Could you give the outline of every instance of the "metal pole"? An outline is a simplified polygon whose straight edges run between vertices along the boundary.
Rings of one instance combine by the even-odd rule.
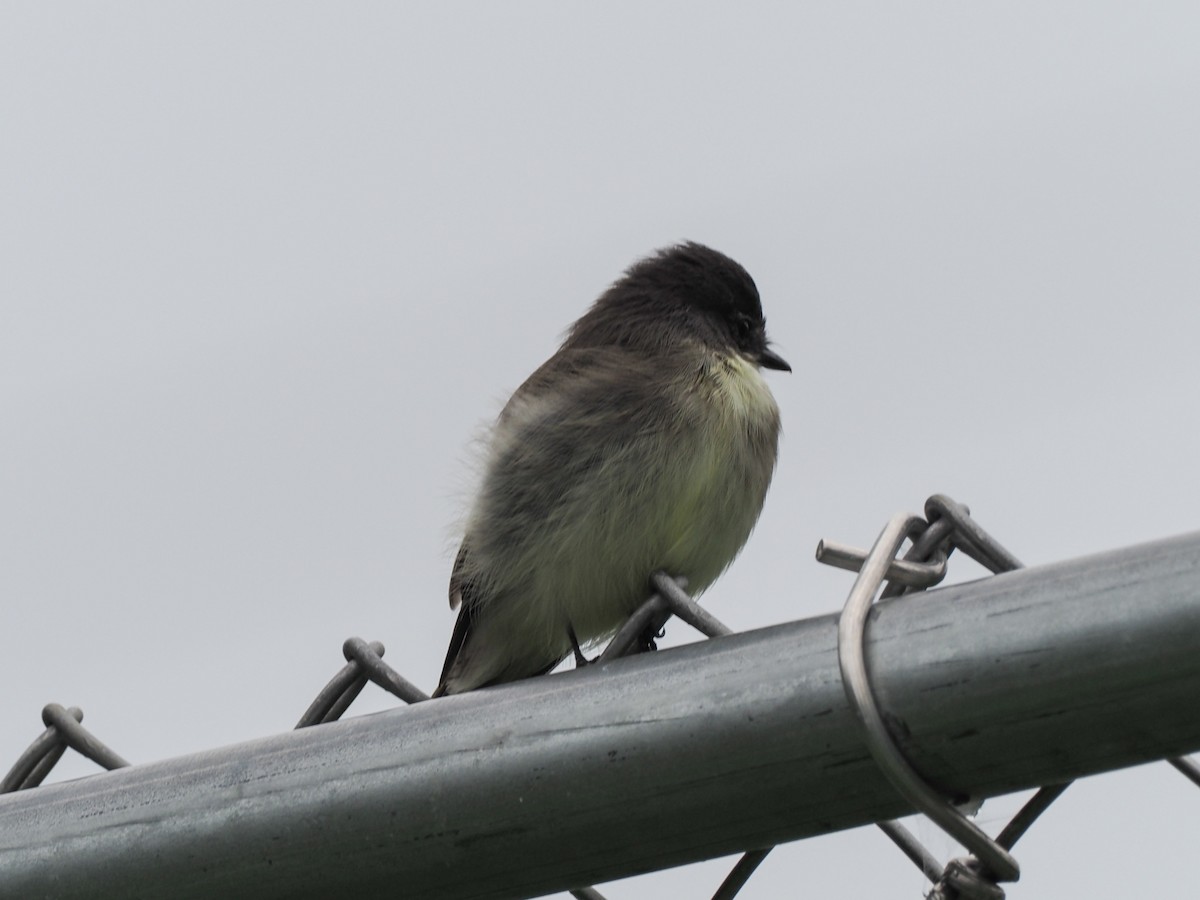
[[[903,815],[907,806],[874,766],[843,693],[836,655],[837,617],[824,616],[316,727],[186,757],[138,766],[0,797],[0,898],[115,898],[443,898],[534,896]],[[877,698],[906,756],[925,777],[957,797],[988,796],[1195,751],[1200,741],[1200,533],[878,603],[867,626],[866,659]]]

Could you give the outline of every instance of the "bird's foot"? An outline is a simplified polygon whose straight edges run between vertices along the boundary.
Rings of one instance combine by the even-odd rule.
[[[665,636],[665,626],[656,631],[653,627],[649,627],[639,636],[632,652],[637,653],[655,651],[658,649],[656,641]]]

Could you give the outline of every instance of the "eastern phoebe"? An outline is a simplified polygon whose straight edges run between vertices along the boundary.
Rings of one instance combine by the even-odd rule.
[[[583,642],[611,635],[648,596],[650,575],[658,570],[687,578],[690,591],[702,592],[736,557],[758,518],[776,461],[781,416],[759,368],[790,371],[790,366],[769,348],[758,291],[749,274],[731,258],[698,243],[683,243],[636,262],[571,328],[560,349],[522,384],[504,407],[490,436],[483,481],[472,505],[449,585],[450,606],[460,609],[435,697],[549,672]]]

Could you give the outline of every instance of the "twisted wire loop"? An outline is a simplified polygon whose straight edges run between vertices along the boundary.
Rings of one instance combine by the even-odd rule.
[[[368,642],[352,636],[343,643],[343,654],[348,663],[328,683],[309,706],[295,727],[297,729],[334,721],[340,718],[370,680],[409,704],[429,699],[428,695],[410,682],[382,660],[386,648],[380,641]]]
[[[998,883],[1019,879],[1019,866],[1009,851],[1035,820],[1071,783],[1044,786],[1028,801],[994,841],[931,787],[905,758],[889,732],[870,685],[864,649],[866,619],[876,596],[889,597],[926,589],[944,579],[948,557],[957,549],[995,573],[1022,568],[1022,563],[971,518],[969,508],[943,495],[932,495],[925,504],[925,518],[903,514],[892,517],[869,552],[823,540],[817,547],[818,562],[859,571],[839,621],[838,654],[846,695],[863,728],[867,748],[887,778],[908,802],[970,851],[969,857],[951,860],[944,868],[899,821],[880,822],[879,826],[934,884],[926,900],[1003,900],[1004,892]],[[912,543],[902,559],[896,556],[906,539]]]
[[[42,719],[47,729],[22,754],[0,783],[0,794],[36,787],[41,784],[64,754],[68,747],[109,770],[126,767],[131,764],[104,744],[80,724],[84,713],[77,707],[65,708],[55,702],[43,708]]]

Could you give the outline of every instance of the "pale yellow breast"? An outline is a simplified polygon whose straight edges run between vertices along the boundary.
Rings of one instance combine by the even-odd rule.
[[[723,411],[733,427],[756,427],[773,429],[778,427],[779,417],[778,407],[760,370],[738,353],[719,357],[708,372],[723,400],[716,406]]]
[[[779,427],[779,409],[759,369],[739,355],[712,358],[702,378],[707,425],[697,436],[698,443],[679,455],[686,463],[681,466],[673,498],[664,498],[670,533],[676,536],[663,560],[667,569],[690,577],[694,589],[701,589],[714,580],[737,554],[756,522],[774,467]]]

